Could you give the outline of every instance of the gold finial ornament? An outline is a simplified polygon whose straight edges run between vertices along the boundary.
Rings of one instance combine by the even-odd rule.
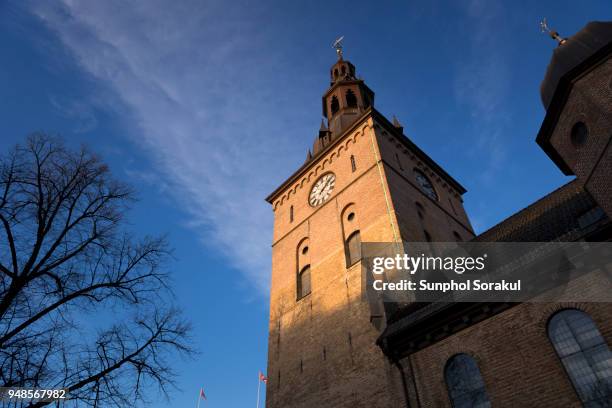
[[[343,59],[343,49],[342,42],[344,38],[344,36],[341,36],[333,42],[332,47],[333,48],[335,49],[338,56],[338,59],[341,60]]]
[[[567,39],[561,37],[558,32],[549,28],[546,18],[545,19],[544,17],[540,23],[541,32],[546,33],[548,33],[552,39],[556,40],[559,44],[559,45],[563,45],[567,40]]]

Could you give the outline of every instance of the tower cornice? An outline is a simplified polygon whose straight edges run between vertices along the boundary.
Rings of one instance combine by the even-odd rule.
[[[266,197],[266,201],[271,204],[293,183],[318,164],[320,159],[339,145],[346,139],[346,137],[360,127],[370,117],[374,118],[378,123],[384,127],[386,131],[404,145],[441,177],[461,195],[467,191],[464,187],[443,169],[430,157],[407,137],[382,114],[372,107],[369,107],[343,133],[336,138],[327,146],[314,158],[306,162],[270,194]]]
[[[266,197],[266,201],[271,204],[289,185],[301,177],[301,176],[318,163],[318,158],[323,157],[328,152],[332,150],[344,140],[346,136],[359,127],[370,114],[375,111],[372,107],[370,107],[362,113],[362,115],[348,128],[338,137],[333,140],[333,142],[326,146],[316,157],[311,160],[306,162],[287,179],[282,184]]]
[[[336,82],[330,85],[330,86],[323,95],[323,99],[327,98],[335,89],[342,86],[351,85],[360,85],[362,86],[370,92],[373,93],[373,91],[367,85],[363,79],[356,79],[352,80],[348,80]]]

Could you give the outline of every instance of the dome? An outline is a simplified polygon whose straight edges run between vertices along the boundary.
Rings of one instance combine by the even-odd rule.
[[[584,28],[561,44],[553,51],[553,55],[540,88],[542,102],[545,108],[548,109],[560,79],[571,70],[590,57],[602,48],[612,42],[612,22],[590,22]]]

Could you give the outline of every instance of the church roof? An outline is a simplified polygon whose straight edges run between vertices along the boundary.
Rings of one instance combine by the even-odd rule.
[[[548,109],[555,93],[558,84],[562,77],[567,74],[601,49],[612,42],[612,22],[590,22],[584,28],[574,35],[568,38],[564,41],[553,51],[553,55],[540,88],[542,102],[545,108]]]
[[[572,241],[585,234],[584,227],[581,217],[597,206],[593,199],[584,189],[577,180],[573,180],[550,193],[477,236],[471,241],[476,242],[546,242],[555,240]]]
[[[554,51],[552,59],[541,87],[542,100],[547,110],[545,117],[536,138],[536,142],[565,175],[572,175],[573,171],[570,167],[550,143],[550,139],[572,89],[573,80],[598,65],[612,54],[612,22],[593,22],[586,25],[584,29],[567,40]]]

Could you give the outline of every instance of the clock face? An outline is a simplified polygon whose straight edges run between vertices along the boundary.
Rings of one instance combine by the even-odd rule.
[[[314,207],[318,206],[328,200],[334,187],[335,183],[335,175],[332,173],[327,173],[317,180],[312,189],[309,196],[309,204]]]
[[[416,179],[419,185],[425,194],[427,195],[434,200],[438,200],[437,194],[429,179],[421,172],[419,171],[415,171],[416,175]]]

